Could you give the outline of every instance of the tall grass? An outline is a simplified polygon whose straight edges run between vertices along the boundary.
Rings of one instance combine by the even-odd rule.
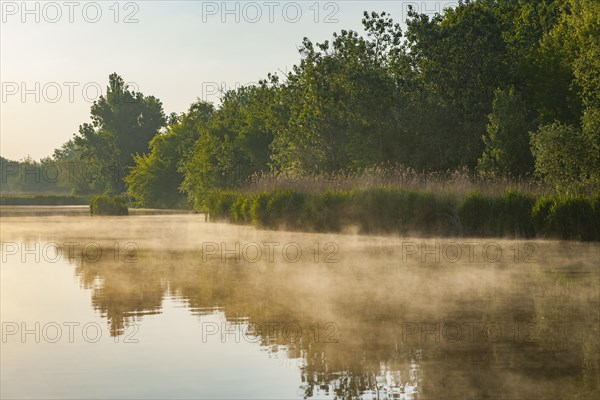
[[[237,223],[251,223],[257,226],[274,229],[283,228],[295,230],[322,232],[337,232],[352,226],[362,233],[376,233],[380,232],[405,234],[415,232],[426,234],[439,234],[458,233],[457,226],[452,222],[456,207],[456,199],[451,196],[434,194],[430,192],[418,192],[392,188],[382,188],[365,191],[354,190],[350,191],[303,192],[289,190],[255,193],[212,192],[207,198],[205,206],[212,219],[225,219]],[[230,208],[227,213],[227,204]]]
[[[216,190],[206,194],[204,201],[204,207],[208,210],[210,218],[214,222],[224,220],[232,220],[232,206],[238,196],[237,194],[231,192],[217,191]]]
[[[420,172],[408,167],[397,165],[380,165],[357,171],[341,171],[327,174],[297,175],[285,173],[259,173],[252,175],[243,190],[256,193],[283,190],[293,190],[305,192],[345,191],[384,188],[399,188],[416,191],[446,192],[462,196],[474,191],[491,195],[501,195],[508,189],[519,192],[539,194],[550,194],[552,189],[541,183],[530,179],[502,178],[492,181],[483,178],[465,168],[457,170],[441,172]]]
[[[214,191],[207,194],[203,211],[208,212],[212,220],[223,220],[273,229],[285,229],[312,232],[341,232],[348,228],[361,233],[417,234],[421,235],[499,237],[544,237],[583,240],[600,240],[600,195],[590,197],[578,196],[546,196],[508,190],[498,195],[494,195],[473,191],[463,195],[440,191],[419,191],[390,186],[360,190],[356,189],[351,190],[301,191],[289,189],[259,192],[224,192]]]
[[[505,194],[497,196],[484,195],[478,192],[472,192],[463,199],[458,208],[457,212],[461,222],[464,235],[481,237],[490,236],[502,237],[500,236],[531,237],[536,236],[532,219],[532,209],[536,200],[534,194],[514,192],[509,190]]]
[[[541,236],[573,240],[600,240],[600,193],[590,197],[579,195],[568,195],[548,196],[540,197],[535,204],[532,211],[532,218],[536,231]]]

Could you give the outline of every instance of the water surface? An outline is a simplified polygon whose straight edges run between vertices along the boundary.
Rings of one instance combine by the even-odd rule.
[[[1,318],[2,328],[0,383],[2,398],[292,398],[516,399],[597,398],[599,393],[599,245],[590,243],[480,239],[370,237],[263,231],[234,225],[206,223],[201,215],[134,215],[126,217],[89,217],[80,208],[51,210],[2,210]]]

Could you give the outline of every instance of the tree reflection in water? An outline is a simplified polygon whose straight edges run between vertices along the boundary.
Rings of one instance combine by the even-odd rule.
[[[590,397],[598,392],[599,357],[597,312],[598,306],[598,272],[593,261],[582,259],[574,265],[565,261],[579,253],[564,256],[550,266],[509,264],[431,265],[401,265],[390,263],[380,248],[370,252],[363,249],[361,255],[353,255],[338,265],[245,263],[213,261],[204,263],[200,253],[192,251],[166,251],[141,253],[138,263],[122,263],[109,259],[91,263],[76,259],[76,273],[83,287],[92,290],[92,306],[107,319],[112,335],[121,335],[129,323],[140,320],[145,315],[159,313],[165,297],[180,299],[192,314],[199,315],[223,312],[229,325],[236,326],[266,349],[285,352],[289,358],[299,360],[302,382],[300,392],[305,397],[327,394],[340,398],[421,399],[461,398],[553,398]],[[302,334],[290,335],[290,326]],[[565,249],[553,250],[557,256]],[[490,332],[491,327],[502,331]]]

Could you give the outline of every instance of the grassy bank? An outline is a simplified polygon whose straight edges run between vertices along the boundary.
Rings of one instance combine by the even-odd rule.
[[[572,195],[557,196],[509,191],[499,194],[485,194],[475,191],[464,194],[453,194],[449,192],[420,191],[395,188],[377,188],[365,190],[306,192],[291,189],[254,193],[217,191],[207,194],[203,202],[203,211],[208,212],[212,221],[227,221],[272,229],[285,229],[312,232],[340,232],[348,230],[367,234],[371,233],[412,234],[430,236],[445,236],[554,238],[574,240],[600,240],[600,193],[592,196]]]
[[[57,195],[14,195],[4,195],[0,196],[0,205],[13,206],[33,206],[37,205],[42,206],[53,206],[76,205],[89,205],[89,196]]]

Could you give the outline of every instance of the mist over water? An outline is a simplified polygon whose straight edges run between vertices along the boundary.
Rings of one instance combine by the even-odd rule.
[[[1,221],[2,253],[1,286],[2,349],[0,382],[2,398],[294,398],[516,399],[597,398],[600,389],[599,372],[600,247],[593,243],[491,239],[387,237],[264,231],[249,227],[204,222],[203,215],[135,215],[127,217],[91,217],[75,208],[63,215],[30,216],[4,210]]]

